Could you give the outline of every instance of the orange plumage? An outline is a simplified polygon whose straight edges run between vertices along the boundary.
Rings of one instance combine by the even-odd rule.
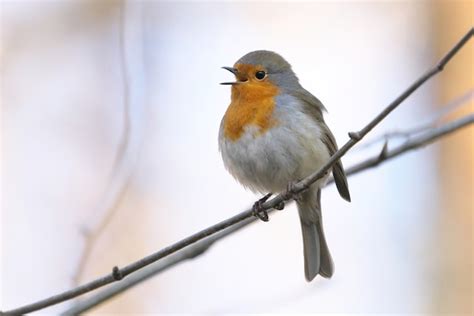
[[[224,136],[232,141],[236,141],[241,137],[245,127],[248,125],[253,125],[259,128],[259,133],[262,134],[277,123],[272,115],[275,105],[275,97],[279,92],[279,88],[267,80],[259,81],[255,80],[253,75],[262,68],[258,66],[243,64],[236,64],[235,66],[238,70],[239,76],[239,80],[247,81],[246,84],[232,86],[231,102],[224,116]]]

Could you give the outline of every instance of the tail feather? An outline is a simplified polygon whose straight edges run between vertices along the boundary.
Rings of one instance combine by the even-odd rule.
[[[320,203],[320,189],[316,190],[309,190],[303,194],[301,201],[298,201],[298,207],[302,231],[303,240],[305,275],[307,282],[312,281],[317,274],[329,279],[333,274],[334,270],[334,266],[325,238],[322,223]]]
[[[326,241],[321,220],[316,224],[317,228],[318,236],[320,241],[321,247],[320,259],[321,261],[319,273],[322,276],[326,278],[331,278],[334,272],[334,264],[328,247]]]
[[[321,265],[320,246],[320,242],[317,231],[316,225],[312,224],[308,224],[301,222],[302,232],[303,238],[304,260],[305,278],[309,283],[319,273]]]

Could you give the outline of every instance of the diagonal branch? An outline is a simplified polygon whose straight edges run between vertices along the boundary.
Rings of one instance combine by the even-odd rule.
[[[204,253],[216,242],[250,224],[257,219],[252,217],[209,237],[163,259],[156,262],[137,273],[132,275],[128,278],[101,291],[95,295],[77,303],[72,307],[64,312],[62,315],[77,315],[88,311],[113,297],[158,274],[180,263],[197,257]],[[378,155],[369,158],[347,169],[345,173],[349,176],[377,166],[409,151],[423,147],[439,139],[474,123],[474,113],[456,120],[445,124],[439,127],[431,129],[423,135],[415,137],[401,145],[389,151],[386,142]],[[332,177],[327,184],[335,183]]]
[[[379,155],[365,160],[347,169],[346,172],[349,175],[353,175],[370,168],[376,167],[377,166],[408,151],[420,148],[425,146],[440,138],[456,131],[462,128],[474,123],[474,114],[470,114],[468,115],[430,130],[423,134],[413,138],[407,141],[401,145],[391,150],[387,150],[387,143],[385,143]],[[331,179],[327,183],[331,183],[335,180]]]
[[[418,121],[418,125],[412,128],[401,131],[397,130],[390,131],[383,134],[358,146],[358,147],[352,151],[359,151],[377,144],[382,141],[387,141],[396,138],[402,138],[406,140],[414,136],[430,130],[438,124],[442,122],[443,118],[452,113],[456,110],[470,103],[474,98],[474,88],[471,88],[460,96],[451,101],[447,104],[442,106],[439,110],[429,115],[429,117],[421,125]]]
[[[51,297],[2,313],[11,315],[22,314],[35,311],[63,302],[124,278],[124,277],[143,268],[188,246],[238,223],[253,217],[253,210],[250,209],[185,238],[178,242],[128,265],[123,268],[114,267],[111,273],[85,284]],[[409,96],[429,79],[443,70],[443,69],[450,60],[474,34],[474,28],[471,28],[451,50],[442,58],[440,62],[417,80],[413,84],[391,103],[360,131],[348,133],[351,139],[333,155],[323,167],[306,178],[292,186],[291,190],[282,193],[262,205],[262,209],[268,210],[277,206],[284,202],[292,199],[295,195],[308,189],[310,185],[325,175],[336,161],[338,160]]]

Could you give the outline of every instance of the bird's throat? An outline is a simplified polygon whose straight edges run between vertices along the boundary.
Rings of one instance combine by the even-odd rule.
[[[224,136],[232,141],[237,141],[243,134],[247,126],[254,126],[259,129],[255,137],[264,133],[277,123],[273,115],[275,104],[275,98],[279,92],[277,87],[270,83],[266,82],[253,83],[249,82],[244,84],[233,86],[232,89],[231,103],[228,108],[224,117]]]

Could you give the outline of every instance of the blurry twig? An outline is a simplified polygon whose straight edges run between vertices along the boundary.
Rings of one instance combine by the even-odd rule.
[[[406,129],[402,131],[395,130],[393,131],[387,132],[380,136],[366,142],[358,146],[357,151],[364,149],[378,143],[382,141],[388,141],[394,138],[403,138],[407,140],[412,137],[421,133],[429,130],[434,127],[447,115],[453,112],[463,106],[474,98],[474,89],[470,89],[470,90],[443,106],[439,110],[432,114],[428,118],[424,120],[426,123],[417,125],[416,127],[410,129]]]
[[[72,307],[60,315],[77,315],[83,313],[117,295],[154,276],[180,263],[197,257],[204,253],[217,241],[239,230],[255,221],[256,217],[250,217],[226,229],[175,253],[144,268],[137,273],[131,275],[122,281],[115,284],[88,298],[78,302]],[[273,209],[268,211],[273,211]]]
[[[254,209],[249,209],[230,218],[205,229],[181,240],[150,255],[145,257],[122,268],[114,267],[110,273],[85,284],[51,297],[3,313],[6,314],[22,314],[35,311],[63,302],[114,282],[121,280],[125,277],[163,258],[175,253],[184,248],[241,222],[248,220],[254,216]],[[373,119],[364,127],[359,131],[349,133],[350,139],[317,171],[292,186],[291,189],[279,194],[270,200],[262,204],[262,209],[267,210],[277,207],[286,201],[293,200],[295,195],[308,189],[310,185],[327,174],[332,165],[337,161],[397,107],[410,95],[432,77],[443,70],[446,65],[452,58],[474,34],[474,28],[471,28],[449,52],[432,68],[412,84],[405,91],[386,107]]]
[[[120,66],[123,84],[123,126],[121,139],[117,149],[106,189],[101,203],[98,208],[97,212],[93,212],[94,214],[102,214],[102,217],[97,225],[91,229],[84,228],[83,231],[85,239],[84,246],[73,280],[75,285],[78,285],[95,243],[100,235],[116,213],[129,184],[131,176],[131,167],[127,162],[126,155],[129,148],[131,128],[130,109],[130,93],[129,78],[126,59],[125,38],[125,1],[120,5],[119,20],[119,44]]]
[[[154,263],[126,279],[103,290],[96,294],[77,303],[72,307],[64,312],[62,315],[77,315],[85,312],[97,306],[111,298],[148,279],[172,267],[177,264],[196,257],[204,253],[216,242],[248,225],[256,220],[254,216],[243,221],[207,238]],[[420,136],[416,136],[403,144],[389,151],[386,142],[378,155],[364,160],[357,164],[352,166],[346,170],[346,174],[350,176],[376,166],[402,154],[409,151],[423,147],[462,128],[474,123],[474,113],[432,129]],[[335,183],[332,177],[327,184]],[[274,209],[269,210],[271,213]]]
[[[375,167],[381,163],[385,162],[408,151],[425,146],[442,137],[454,132],[464,127],[474,123],[474,114],[470,114],[451,122],[442,125],[438,127],[435,127],[423,134],[413,137],[401,145],[389,151],[387,143],[384,144],[380,153],[376,156],[365,160],[346,169],[347,175],[352,175],[373,167]],[[332,177],[328,183],[332,183],[334,181]]]

